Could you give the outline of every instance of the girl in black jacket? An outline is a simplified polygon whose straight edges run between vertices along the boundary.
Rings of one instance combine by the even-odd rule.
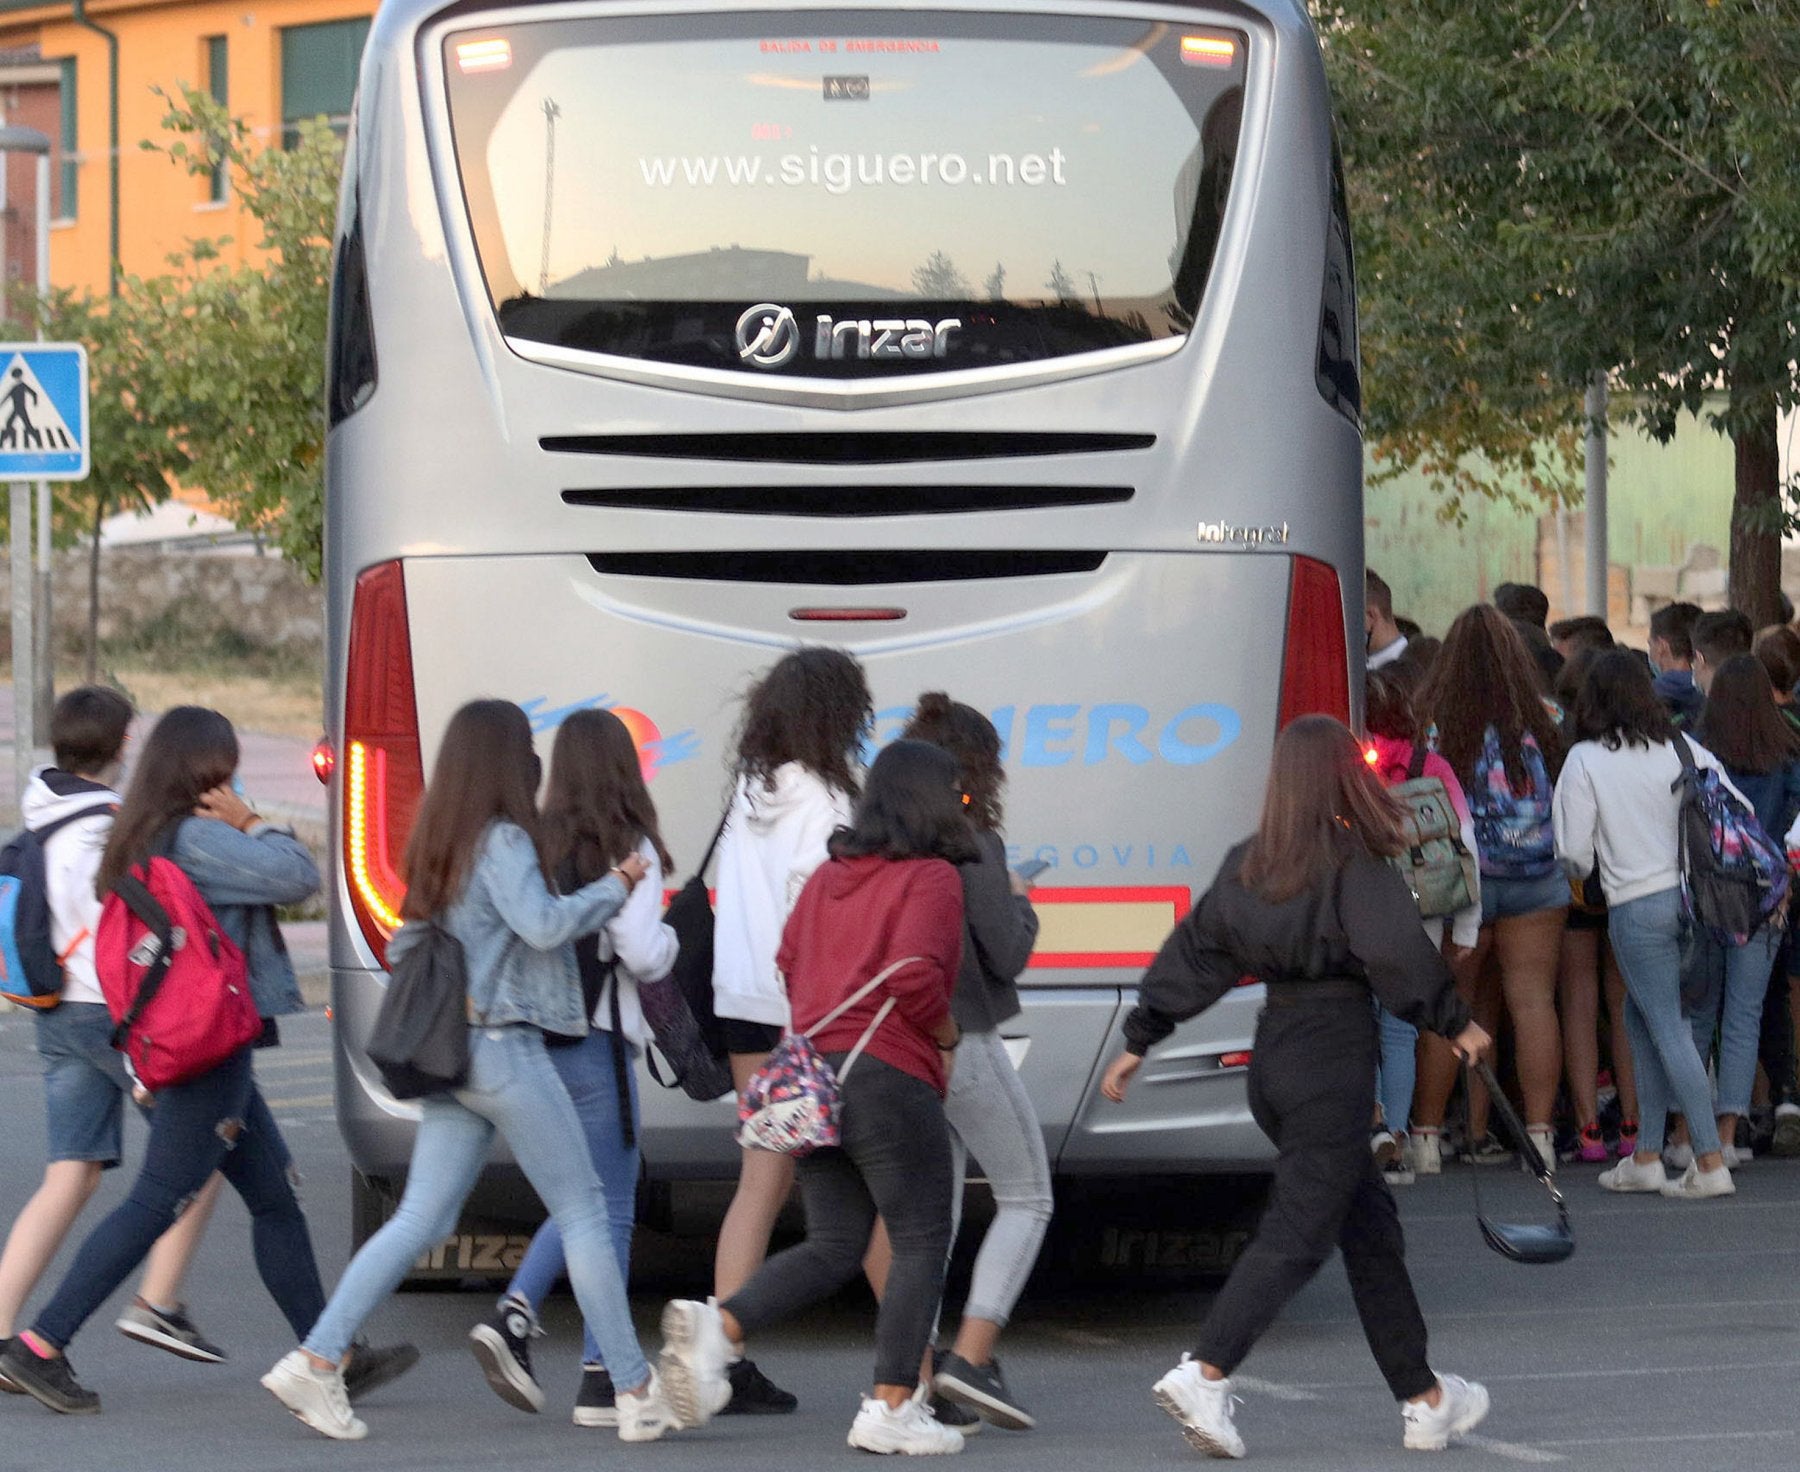
[[[1429,1369],[1426,1330],[1406,1268],[1397,1208],[1368,1151],[1378,1047],[1370,993],[1398,1017],[1449,1039],[1459,1055],[1473,1060],[1491,1044],[1455,991],[1447,965],[1423,934],[1411,894],[1387,859],[1402,849],[1399,806],[1367,767],[1352,732],[1332,718],[1310,715],[1287,727],[1276,743],[1259,831],[1228,854],[1213,886],[1165,943],[1141,982],[1139,1004],[1124,1024],[1127,1048],[1108,1068],[1102,1087],[1107,1098],[1121,1103],[1148,1050],[1249,976],[1267,985],[1268,1000],[1258,1024],[1249,1079],[1251,1112],[1279,1152],[1263,1222],[1207,1315],[1196,1350],[1155,1384],[1157,1402],[1180,1422],[1189,1445],[1214,1457],[1242,1457],[1245,1446],[1233,1423],[1230,1375],[1283,1306],[1339,1246],[1369,1345],[1403,1411],[1407,1448],[1440,1449],[1475,1426],[1489,1409],[1486,1388]]]

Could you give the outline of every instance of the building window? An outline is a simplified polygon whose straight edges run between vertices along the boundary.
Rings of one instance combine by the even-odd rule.
[[[77,217],[79,169],[77,119],[77,80],[75,59],[69,58],[58,61],[60,110],[58,192],[54,205],[54,218],[61,220],[72,220]]]
[[[228,37],[221,35],[203,39],[206,85],[210,96],[220,107],[229,111],[228,62]],[[224,202],[228,193],[228,170],[221,164],[211,169],[208,181],[208,200],[215,203]]]
[[[361,54],[371,25],[367,17],[350,20],[286,28],[281,30],[281,59],[283,146],[290,149],[299,142],[299,122],[323,115],[341,137],[347,129],[356,86]]]

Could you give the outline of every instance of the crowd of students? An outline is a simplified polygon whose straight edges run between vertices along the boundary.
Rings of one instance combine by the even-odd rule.
[[[863,1274],[878,1300],[874,1368],[847,1439],[874,1453],[949,1454],[986,1423],[1021,1431],[1034,1424],[995,1355],[1047,1231],[1053,1203],[1041,1128],[1000,1037],[1038,931],[1026,881],[1005,866],[1002,741],[985,715],[939,691],[923,694],[903,734],[860,767],[873,704],[861,666],[843,651],[812,647],[782,657],[747,692],[718,836],[713,994],[735,1087],[744,1091],[790,1030],[843,1066],[841,1144],[800,1158],[745,1146],[736,1193],[719,1232],[712,1297],[668,1304],[655,1363],[636,1337],[626,1299],[638,1164],[634,1058],[651,1038],[639,989],[665,983],[679,954],[660,902],[674,865],[627,729],[605,710],[566,719],[542,779],[526,714],[508,701],[474,700],[450,719],[404,857],[408,889],[390,963],[448,933],[466,957],[470,1066],[463,1086],[424,1097],[403,1199],[325,1297],[282,1137],[256,1085],[252,1057],[301,1003],[274,914],[319,887],[312,857],[236,791],[237,739],[223,716],[191,706],[161,716],[118,794],[131,707],[113,692],[83,687],[56,704],[53,766],[35,775],[23,810],[44,841],[63,996],[35,1017],[46,1076],[50,1165],[0,1253],[0,1385],[67,1414],[100,1410],[66,1353],[79,1328],[144,1261],[149,1267],[118,1329],[189,1359],[222,1359],[184,1310],[180,1287],[222,1181],[250,1208],[258,1271],[298,1342],[261,1381],[305,1425],[339,1440],[368,1434],[355,1403],[417,1361],[413,1346],[371,1347],[360,1330],[424,1248],[449,1233],[499,1133],[550,1214],[493,1311],[469,1331],[472,1351],[496,1394],[527,1412],[547,1403],[530,1361],[543,1296],[566,1272],[586,1330],[573,1421],[646,1442],[725,1414],[787,1414],[799,1403],[746,1355],[756,1335]],[[1338,1246],[1410,1448],[1441,1449],[1487,1414],[1485,1389],[1430,1368],[1389,1184],[1511,1152],[1486,1132],[1488,1102],[1471,1083],[1459,1135],[1450,1112],[1461,1068],[1503,1037],[1531,1138],[1546,1159],[1612,1163],[1600,1185],[1696,1200],[1725,1194],[1755,1148],[1800,1154],[1786,933],[1772,927],[1737,946],[1692,943],[1680,911],[1674,787],[1683,742],[1782,836],[1800,813],[1800,636],[1678,606],[1657,614],[1649,659],[1617,647],[1599,619],[1545,626],[1542,593],[1512,585],[1455,619],[1441,643],[1400,625],[1385,583],[1368,575],[1368,733],[1309,716],[1280,735],[1259,824],[1151,965],[1102,1092],[1122,1100],[1147,1050],[1250,973],[1269,985],[1249,1076],[1252,1111],[1279,1151],[1268,1212],[1203,1326],[1200,1342],[1153,1390],[1196,1450],[1241,1457],[1228,1378],[1282,1306]],[[244,955],[264,1035],[206,1074],[147,1095],[115,1052],[93,958],[101,897],[154,853],[185,871]],[[1387,787],[1422,775],[1441,782],[1479,876],[1455,913],[1425,919],[1397,868],[1406,812]],[[61,1284],[27,1324],[20,1311],[106,1169],[119,1163],[126,1100],[149,1120],[146,1157],[124,1202],[88,1233]],[[940,1298],[971,1159],[996,1198],[960,1323],[940,1339]],[[797,1181],[807,1236],[771,1258],[770,1231]]]

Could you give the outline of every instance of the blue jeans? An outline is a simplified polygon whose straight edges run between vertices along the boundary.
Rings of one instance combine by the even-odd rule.
[[[1717,1113],[1741,1116],[1749,1112],[1758,1057],[1762,1012],[1783,933],[1766,927],[1740,946],[1723,946],[1709,937],[1701,943],[1724,954],[1710,957],[1705,972],[1707,989],[1689,1012],[1695,1043],[1703,1062],[1711,1053],[1716,1029],[1718,1035],[1717,1086]]]
[[[594,1028],[580,1044],[549,1048],[549,1056],[576,1109],[605,1198],[612,1246],[621,1281],[628,1282],[640,1162],[637,1145],[626,1146],[620,1126],[618,1080],[611,1034]],[[536,1233],[506,1292],[527,1300],[535,1312],[565,1269],[566,1259],[562,1233],[554,1218],[546,1220]],[[638,1117],[636,1084],[631,1045],[625,1044],[624,1062],[634,1133]],[[593,1329],[584,1325],[583,1364],[607,1364]]]
[[[293,1189],[291,1157],[252,1076],[251,1049],[245,1048],[211,1071],[188,1082],[158,1090],[148,1114],[150,1129],[143,1163],[126,1199],[89,1233],[55,1293],[31,1328],[54,1347],[65,1348],[85,1322],[125,1280],[213,1173],[220,1171],[251,1213],[254,1255],[260,1278],[297,1337],[309,1331],[323,1306],[324,1296],[306,1222]]]
[[[502,1135],[527,1178],[563,1231],[571,1283],[587,1324],[594,1331],[616,1384],[629,1390],[648,1377],[608,1232],[606,1207],[575,1108],[551,1061],[539,1030],[522,1026],[470,1029],[470,1071],[466,1088],[425,1098],[404,1192],[394,1215],[356,1254],[303,1347],[321,1358],[340,1361],[369,1313],[396,1289],[419,1254],[453,1232],[462,1207],[482,1169],[496,1130]]]
[[[1672,1108],[1686,1116],[1691,1144],[1697,1156],[1720,1150],[1710,1086],[1691,1031],[1681,1014],[1681,935],[1684,924],[1678,887],[1610,907],[1607,928],[1627,991],[1625,1020],[1635,1068],[1640,1117],[1639,1152],[1659,1152],[1664,1144],[1667,1115]]]
[[[1376,1010],[1379,1026],[1380,1058],[1377,1080],[1377,1092],[1385,1129],[1397,1135],[1407,1133],[1416,1080],[1416,1049],[1418,1030],[1377,1003]]]

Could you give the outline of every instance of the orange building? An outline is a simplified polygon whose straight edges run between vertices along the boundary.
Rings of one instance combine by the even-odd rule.
[[[0,103],[5,122],[41,128],[51,137],[51,281],[55,285],[107,292],[114,251],[125,272],[153,275],[189,239],[230,236],[226,258],[242,261],[254,245],[256,224],[236,202],[228,176],[196,177],[140,144],[171,138],[159,125],[167,107],[156,89],[172,93],[182,84],[209,91],[252,127],[257,137],[277,146],[306,118],[325,115],[341,130],[346,125],[374,0],[67,0],[0,0]],[[0,181],[8,225],[3,237],[5,274],[30,280],[33,161],[14,156]]]

